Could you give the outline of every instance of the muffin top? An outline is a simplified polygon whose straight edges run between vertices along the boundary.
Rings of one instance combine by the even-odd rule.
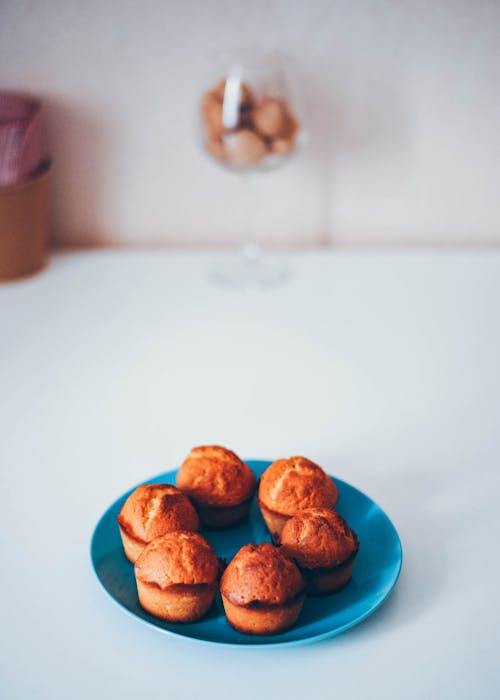
[[[168,532],[179,530],[199,530],[198,516],[193,506],[184,493],[174,486],[169,484],[147,484],[138,487],[127,499],[118,517],[119,524],[129,535],[143,542],[149,542],[155,538]]]
[[[179,488],[196,502],[202,505],[225,506],[237,505],[247,500],[253,495],[256,484],[255,476],[249,467],[231,451],[221,446],[201,446],[193,449],[184,462],[178,472],[176,481]]]
[[[331,478],[324,472],[322,468],[305,457],[295,456],[288,459],[281,459],[276,461],[267,468],[261,477],[258,496],[261,503],[271,510],[284,515],[292,515],[307,508],[316,507],[335,508],[338,496],[337,488]]]
[[[218,574],[218,560],[210,544],[199,533],[180,531],[168,533],[155,539],[147,545],[135,563],[135,574],[137,578],[146,583],[154,584],[163,589],[176,584],[196,585],[201,584],[214,584]]]
[[[221,593],[235,605],[246,605],[257,602],[269,605],[279,605],[288,602],[304,589],[304,584],[301,573],[293,561],[285,556],[280,550],[269,543],[265,542],[258,544],[251,543],[242,547],[228,565],[221,579]]]
[[[295,560],[300,567],[307,568],[331,568],[340,564],[349,558],[359,547],[357,536],[348,526],[345,520],[337,513],[328,509],[322,509],[310,508],[297,514],[288,520],[285,524],[281,534],[281,548],[284,553]]]

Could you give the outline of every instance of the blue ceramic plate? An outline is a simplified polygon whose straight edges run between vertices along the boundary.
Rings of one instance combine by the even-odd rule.
[[[402,564],[402,552],[400,540],[394,526],[384,512],[367,496],[352,486],[336,478],[339,495],[337,509],[357,534],[360,542],[360,549],[355,562],[352,581],[340,593],[318,598],[306,598],[303,609],[295,627],[286,632],[269,637],[245,635],[234,630],[226,620],[219,595],[205,618],[200,622],[189,624],[173,624],[155,618],[141,608],[138,601],[133,569],[123,552],[117,521],[117,516],[125,500],[133,489],[122,496],[103,514],[95,529],[91,544],[91,560],[99,581],[115,602],[138,619],[154,626],[161,631],[206,642],[239,645],[268,645],[301,644],[333,636],[359,623],[377,609],[389,595],[396,584]],[[229,561],[241,546],[249,542],[258,542],[270,540],[258,507],[254,500],[249,518],[235,528],[224,531],[203,533],[212,544],[218,556]],[[176,471],[169,471],[145,483],[175,483]],[[270,462],[248,461],[258,478]]]

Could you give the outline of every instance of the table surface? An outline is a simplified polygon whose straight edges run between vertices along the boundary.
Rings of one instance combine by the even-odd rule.
[[[58,254],[43,275],[0,287],[0,481],[1,604],[0,697],[50,699],[168,697],[208,699],[235,692],[240,699],[279,696],[291,700],[308,696],[352,698],[491,698],[500,696],[498,657],[500,639],[498,542],[500,534],[500,253],[491,251],[423,252],[301,252],[286,256],[292,274],[285,285],[264,291],[233,292],[212,286],[206,275],[216,253],[103,251]],[[244,457],[270,459],[303,453],[372,496],[394,520],[404,547],[403,573],[393,595],[369,620],[337,638],[299,648],[260,649],[216,647],[164,635],[124,614],[102,591],[89,564],[89,542],[97,519],[110,502],[135,483],[177,465],[194,444],[223,443]]]

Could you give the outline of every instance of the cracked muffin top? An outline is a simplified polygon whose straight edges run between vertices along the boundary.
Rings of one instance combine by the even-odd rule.
[[[236,605],[250,605],[255,602],[267,605],[282,605],[294,599],[304,589],[304,582],[301,573],[293,561],[285,556],[281,550],[267,542],[257,544],[250,543],[242,547],[228,565],[221,579],[221,592],[223,596]]]
[[[296,456],[286,459],[281,459],[276,461],[268,467],[262,475],[258,494],[259,502],[268,509],[284,515],[292,515],[307,508],[318,507],[334,508],[338,498],[337,488],[332,479],[326,474],[322,468],[307,458],[300,456]]]
[[[142,542],[146,543],[168,532],[180,530],[194,531],[199,529],[199,519],[194,507],[184,493],[171,484],[145,484],[137,488],[126,500],[118,517],[119,524],[128,535]]]
[[[183,463],[177,474],[176,482],[178,487],[198,504],[212,506],[232,506],[241,504],[252,497],[256,486],[256,478],[251,469],[233,452],[221,446],[202,446],[193,449]]]
[[[152,541],[143,551],[135,563],[135,576],[143,582],[155,585],[162,589],[179,584],[186,585],[213,584],[217,581],[218,569],[218,561],[213,549],[206,539],[199,534],[194,532],[177,531],[168,533]]]
[[[345,561],[355,552],[359,549],[359,543],[356,535],[349,527],[344,519],[337,513],[328,509],[319,509],[311,508],[303,511],[289,519],[285,524],[281,534],[281,548],[286,555],[294,559],[299,566],[305,568],[331,568],[337,566]]]

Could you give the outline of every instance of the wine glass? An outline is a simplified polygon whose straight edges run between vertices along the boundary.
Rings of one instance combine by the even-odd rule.
[[[246,231],[242,233],[240,252],[219,263],[212,272],[217,282],[235,287],[264,286],[280,282],[286,275],[286,268],[275,257],[263,254],[255,239],[251,223],[255,205],[252,201],[249,183],[257,174],[272,170],[286,163],[304,141],[305,135],[298,112],[298,108],[291,84],[292,75],[289,65],[283,54],[277,51],[264,53],[248,50],[244,51],[218,53],[209,63],[208,74],[199,106],[199,123],[201,140],[204,150],[218,165],[240,176],[244,185],[243,197],[247,202]]]

